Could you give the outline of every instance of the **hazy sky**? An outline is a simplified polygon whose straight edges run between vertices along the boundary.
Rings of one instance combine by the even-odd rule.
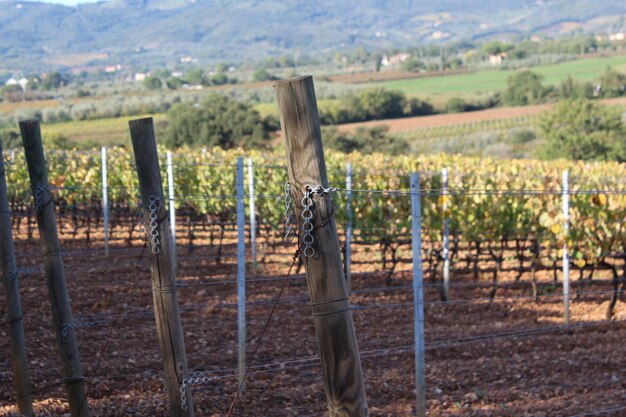
[[[102,0],[32,0],[35,1],[39,1],[43,2],[50,3],[60,4],[68,6],[73,6],[82,3],[91,3],[96,2]]]

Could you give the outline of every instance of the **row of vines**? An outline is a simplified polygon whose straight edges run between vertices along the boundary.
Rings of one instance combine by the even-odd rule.
[[[477,272],[479,261],[486,256],[494,266],[496,275],[505,262],[517,261],[519,271],[557,266],[562,254],[563,245],[567,244],[573,264],[581,273],[588,271],[590,279],[597,268],[611,270],[617,280],[619,260],[623,260],[626,247],[626,187],[624,182],[626,166],[615,163],[594,163],[520,160],[504,161],[444,155],[422,157],[343,154],[328,152],[326,158],[330,186],[343,188],[345,184],[346,161],[353,164],[352,220],[356,243],[380,245],[385,264],[390,264],[392,271],[398,261],[397,251],[410,243],[410,206],[408,177],[411,172],[421,172],[424,239],[428,244],[426,263],[436,266],[441,260],[444,223],[449,222],[450,254],[453,263]],[[180,150],[174,154],[176,204],[179,215],[195,221],[225,226],[234,224],[236,213],[236,160],[243,152],[215,149],[207,152]],[[77,226],[98,227],[101,220],[101,165],[99,153],[64,151],[47,154],[51,183],[56,189],[57,211],[73,216]],[[245,154],[254,160],[257,222],[280,236],[284,209],[284,185],[287,179],[283,153],[259,153]],[[108,151],[109,191],[113,227],[136,215],[138,200],[133,156],[126,148],[113,148]],[[19,220],[32,217],[31,199],[23,155],[16,153],[6,155],[11,205]],[[562,208],[561,175],[564,170],[569,170],[571,181],[570,230],[566,231]],[[340,190],[335,197],[337,224],[346,226],[349,216],[345,209],[349,193]],[[449,193],[442,193],[441,168],[449,168]]]

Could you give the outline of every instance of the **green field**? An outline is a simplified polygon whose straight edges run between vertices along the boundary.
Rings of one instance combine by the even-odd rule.
[[[400,80],[377,83],[369,85],[383,86],[389,89],[399,90],[409,95],[430,98],[436,103],[454,96],[472,99],[478,98],[506,88],[508,77],[513,74],[516,70],[486,70],[467,74]],[[545,85],[557,85],[569,75],[576,81],[591,81],[597,79],[604,70],[609,66],[621,72],[626,72],[626,56],[614,56],[612,57],[600,57],[576,60],[562,63],[542,66],[532,67],[531,70],[543,76]]]
[[[117,145],[130,143],[130,137],[128,125],[129,120],[148,116],[134,116],[130,117],[111,118],[82,121],[75,121],[51,124],[42,124],[42,135],[44,140],[57,137],[64,137],[80,144],[87,144],[91,143],[101,145]],[[160,114],[152,116],[157,124],[161,121],[165,120],[165,115]],[[157,138],[162,134],[157,127]]]

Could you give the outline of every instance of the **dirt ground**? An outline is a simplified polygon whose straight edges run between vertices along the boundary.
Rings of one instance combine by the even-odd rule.
[[[531,297],[528,285],[504,286],[493,301],[486,300],[490,275],[484,274],[476,283],[470,274],[452,273],[451,303],[440,303],[436,287],[428,281],[426,289],[426,395],[429,416],[573,416],[626,406],[626,307],[620,301],[613,321],[603,321],[612,287],[601,283],[583,287],[574,281],[570,327],[562,327],[562,300],[547,274],[540,278],[547,283],[538,303]],[[89,244],[64,234],[63,249],[74,317],[106,318],[108,322],[76,329],[92,416],[165,416],[167,402],[152,307],[148,265],[139,243],[131,248],[117,241],[109,258],[105,258],[99,241]],[[236,263],[234,243],[227,243],[219,260],[214,246],[179,247],[178,258],[179,297],[190,371],[208,371],[221,377],[206,385],[192,387],[196,416],[224,416],[237,387]],[[371,416],[415,416],[412,295],[410,265],[402,265],[388,288],[375,255],[357,246],[353,268],[353,313],[364,372]],[[325,412],[325,398],[317,355],[316,340],[305,281],[299,270],[289,281],[258,354],[252,370],[234,416],[322,416]],[[44,275],[27,269],[20,282],[35,405],[39,416],[69,416],[50,317],[50,309]],[[294,245],[260,243],[259,270],[254,277],[248,264],[247,348],[250,357],[290,263]],[[0,329],[0,416],[16,416],[6,323]],[[35,242],[17,241],[18,266],[41,268],[41,257]],[[596,415],[626,417],[626,409]],[[501,277],[501,284],[513,283],[515,274]]]
[[[513,118],[525,116],[531,116],[539,114],[552,108],[553,104],[539,104],[535,105],[516,107],[502,107],[471,112],[448,114],[443,114],[394,119],[378,120],[363,122],[343,124],[337,126],[338,130],[343,131],[351,132],[360,127],[370,128],[381,125],[387,125],[391,133],[403,132],[426,128],[457,125],[462,124]],[[612,106],[622,106],[626,105],[626,98],[619,98],[615,99],[610,99],[600,100],[601,103]]]

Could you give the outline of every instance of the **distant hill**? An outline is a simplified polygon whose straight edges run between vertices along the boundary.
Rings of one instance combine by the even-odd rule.
[[[239,60],[288,53],[313,54],[324,51],[353,49],[358,46],[368,47],[390,47],[462,39],[468,40],[529,33],[557,34],[575,30],[606,31],[626,28],[626,2],[622,0],[450,0],[424,1],[402,0],[117,0],[71,7],[26,1],[0,0],[0,69],[18,68],[28,70],[44,69],[52,66],[73,66],[91,63],[118,63],[126,64],[174,62],[187,55],[203,61]]]

